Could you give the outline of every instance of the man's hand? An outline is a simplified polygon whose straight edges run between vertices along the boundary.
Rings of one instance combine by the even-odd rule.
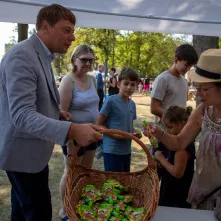
[[[59,113],[59,118],[60,120],[69,121],[73,118],[72,117],[71,113],[66,111],[60,110]]]
[[[69,129],[67,137],[70,139],[72,139],[76,140],[76,142],[82,146],[87,146],[93,142],[95,142],[99,140],[102,140],[102,136],[98,131],[104,128],[101,127],[96,125],[90,124],[71,124],[70,128]]]

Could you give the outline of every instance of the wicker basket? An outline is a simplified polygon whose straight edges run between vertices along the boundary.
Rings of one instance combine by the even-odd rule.
[[[69,170],[67,181],[65,197],[65,206],[66,212],[68,216],[71,221],[81,221],[76,213],[76,207],[78,204],[81,197],[83,187],[87,184],[92,184],[99,188],[101,187],[106,180],[111,178],[116,180],[120,182],[123,186],[129,186],[129,194],[134,196],[133,205],[135,207],[144,207],[148,212],[146,216],[141,220],[146,221],[150,221],[154,214],[158,205],[159,193],[159,182],[154,161],[148,149],[144,143],[134,136],[128,133],[122,131],[109,129],[104,129],[100,132],[105,135],[112,136],[113,134],[118,135],[124,136],[125,138],[132,139],[138,143],[143,149],[147,156],[148,164],[146,168],[140,171],[136,172],[108,172],[100,171],[92,169],[88,169],[76,163],[77,153],[80,147],[77,147],[73,153]]]

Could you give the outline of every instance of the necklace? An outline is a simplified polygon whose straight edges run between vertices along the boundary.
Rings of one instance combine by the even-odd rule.
[[[221,117],[217,117],[215,114],[215,110],[213,108],[213,111],[212,118],[215,123],[220,124],[221,124]]]

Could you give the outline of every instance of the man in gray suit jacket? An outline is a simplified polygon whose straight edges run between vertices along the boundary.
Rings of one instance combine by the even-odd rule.
[[[69,113],[59,110],[59,97],[54,78],[51,63],[54,57],[54,53],[66,53],[71,44],[74,39],[74,27],[76,19],[71,11],[59,5],[54,4],[41,9],[38,14],[36,24],[37,34],[11,48],[4,57],[0,65],[0,132],[1,136],[0,143],[0,168],[5,170],[12,186],[11,197],[12,206],[11,221],[50,221],[52,214],[50,192],[48,186],[48,165],[53,149],[55,143],[64,145],[67,139],[74,139],[83,146],[95,141],[101,139],[101,135],[96,131],[97,127],[89,124],[79,125],[64,121],[58,119],[70,120]]]

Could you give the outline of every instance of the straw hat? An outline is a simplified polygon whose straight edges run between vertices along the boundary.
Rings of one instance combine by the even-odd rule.
[[[200,57],[195,69],[189,71],[188,75],[191,80],[192,81],[200,83],[219,82],[221,82],[221,49],[211,49],[204,51],[200,56]]]

